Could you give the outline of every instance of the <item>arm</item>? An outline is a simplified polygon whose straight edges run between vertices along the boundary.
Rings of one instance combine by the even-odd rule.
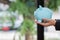
[[[53,25],[53,27],[54,25],[56,30],[60,30],[60,20],[59,19],[53,20],[54,19],[49,20],[47,19],[43,19],[44,22],[42,23],[37,22],[39,21],[35,21],[36,23],[41,25],[45,27]]]
[[[37,21],[35,21],[36,23],[42,25],[43,26],[47,26],[45,27],[49,26],[54,25],[56,24],[56,20],[49,19],[51,20],[47,19],[43,19],[44,22],[40,23]]]

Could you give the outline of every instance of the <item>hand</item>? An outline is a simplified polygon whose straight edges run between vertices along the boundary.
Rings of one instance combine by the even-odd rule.
[[[35,19],[35,23],[39,24],[46,27],[49,26],[53,25],[54,26],[56,22],[56,20],[50,19],[41,19],[44,21],[41,23],[36,20]]]

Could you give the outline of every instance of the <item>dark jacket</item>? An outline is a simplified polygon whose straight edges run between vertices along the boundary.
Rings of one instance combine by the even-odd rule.
[[[56,21],[55,28],[56,30],[60,30],[60,20],[58,18]]]

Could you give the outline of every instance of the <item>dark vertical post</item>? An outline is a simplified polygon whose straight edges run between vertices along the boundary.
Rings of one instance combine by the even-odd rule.
[[[44,0],[37,0],[37,8],[38,8],[40,4],[43,8],[44,6]]]
[[[44,40],[44,27],[38,24],[37,25],[37,39],[40,40]],[[44,0],[37,0],[37,8],[38,8],[40,4],[43,8],[44,6]]]

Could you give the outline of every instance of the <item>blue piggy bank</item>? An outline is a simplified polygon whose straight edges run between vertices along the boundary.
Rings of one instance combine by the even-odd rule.
[[[52,15],[53,11],[46,7],[42,7],[40,5],[38,9],[35,10],[37,11],[34,11],[34,15],[35,19],[36,19],[40,22],[42,22],[43,17],[44,18],[51,19],[52,17]]]

